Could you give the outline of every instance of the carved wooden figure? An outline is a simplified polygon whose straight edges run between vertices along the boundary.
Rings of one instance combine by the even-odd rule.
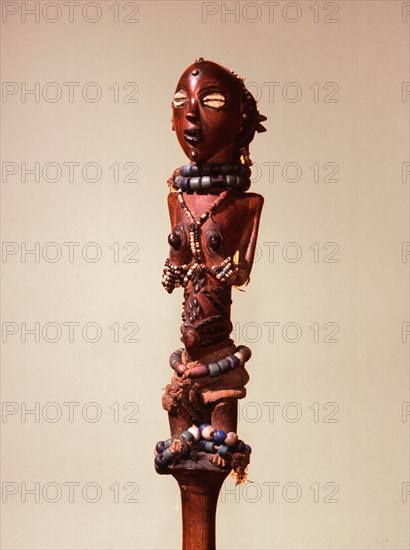
[[[171,438],[157,443],[155,454],[155,465],[159,474],[173,474],[181,487],[184,550],[207,550],[215,548],[215,513],[219,489],[231,469],[239,483],[245,479],[251,450],[237,435],[237,401],[246,395],[245,386],[249,379],[245,365],[252,353],[246,346],[236,346],[230,337],[232,326],[230,317],[232,286],[239,287],[249,282],[254,256],[263,197],[246,191],[250,188],[250,165],[249,146],[256,132],[266,131],[260,123],[267,119],[258,113],[255,100],[237,74],[213,62],[198,58],[180,77],[172,103],[173,125],[178,141],[191,163],[177,169],[169,180],[170,192],[168,198],[171,232],[168,238],[170,253],[164,268],[162,283],[169,293],[179,286],[184,287],[184,296],[181,331],[184,347],[177,350],[170,356],[170,365],[175,372],[163,395],[163,407],[168,412]]]

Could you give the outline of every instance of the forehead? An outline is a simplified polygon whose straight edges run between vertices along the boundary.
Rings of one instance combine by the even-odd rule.
[[[239,92],[239,83],[237,82],[235,77],[222,67],[212,62],[203,62],[199,63],[195,63],[186,69],[178,81],[177,88],[182,86],[189,89],[193,89],[199,87],[205,87],[210,85],[217,86],[227,91],[235,92]]]

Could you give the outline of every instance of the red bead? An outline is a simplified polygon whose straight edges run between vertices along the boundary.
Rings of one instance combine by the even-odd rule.
[[[199,364],[191,369],[190,373],[190,377],[193,378],[198,378],[207,376],[209,373],[207,366],[202,364]]]
[[[176,373],[180,376],[185,372],[186,368],[186,366],[181,362],[179,362],[175,364],[174,369]]]

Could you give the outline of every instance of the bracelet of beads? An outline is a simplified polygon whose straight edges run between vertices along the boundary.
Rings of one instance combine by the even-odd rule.
[[[182,432],[178,439],[183,440],[187,443],[192,445],[195,450],[201,451],[210,454],[217,454],[223,458],[229,459],[232,453],[242,453],[250,455],[252,451],[251,447],[240,440],[235,432],[225,432],[224,430],[216,429],[212,426],[204,423],[199,426],[194,426]],[[171,451],[170,447],[175,438],[170,438],[165,441],[159,441],[156,445],[156,451],[155,464],[160,469],[164,469],[178,457],[178,454]],[[185,458],[189,455],[191,447],[188,447],[188,452],[185,452]]]
[[[205,364],[200,363],[191,368],[189,372],[189,378],[201,378],[207,376],[214,377],[224,374],[244,365],[251,358],[251,351],[248,347],[240,345],[236,348],[234,353],[218,361]],[[180,348],[171,354],[169,361],[171,367],[180,377],[187,369],[186,365],[182,362],[182,356],[183,348]]]

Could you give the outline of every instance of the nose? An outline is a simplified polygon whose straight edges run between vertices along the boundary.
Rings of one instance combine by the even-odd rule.
[[[186,115],[186,119],[191,122],[198,122],[199,120],[199,107],[198,102],[196,98],[191,98],[189,102],[189,110],[187,114]]]

